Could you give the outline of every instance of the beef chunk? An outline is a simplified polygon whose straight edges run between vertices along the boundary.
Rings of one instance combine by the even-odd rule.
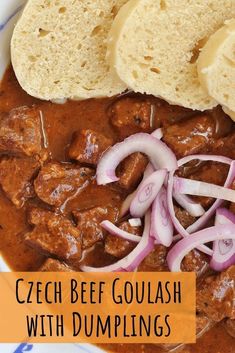
[[[156,245],[154,249],[145,259],[142,265],[140,265],[145,267],[143,268],[151,268],[158,272],[167,271],[166,259],[167,255],[167,249],[165,246],[161,245]]]
[[[233,159],[235,159],[235,132],[233,132],[233,133],[226,137],[218,139],[214,144],[213,146],[212,153],[215,154],[220,155]]]
[[[29,224],[34,225],[32,226],[42,225],[46,225],[49,220],[54,214],[54,213],[49,211],[49,210],[38,208],[37,209],[36,207],[29,210],[28,219]]]
[[[235,339],[235,320],[227,319],[229,320],[226,320],[224,325],[226,330],[230,336],[234,337]]]
[[[79,161],[79,162],[91,165],[96,166],[101,156],[113,143],[112,139],[108,138],[102,134],[96,131],[90,130],[82,130],[74,133],[73,139],[68,152],[70,158]]]
[[[94,173],[91,169],[87,168],[80,168],[71,164],[66,163],[51,162],[43,166],[37,178],[34,183],[35,190],[39,198],[50,205],[58,207],[63,205],[68,199],[72,197],[80,191],[82,191],[87,185]]]
[[[235,215],[235,203],[231,203],[230,207],[230,211],[234,213]]]
[[[185,210],[180,207],[176,206],[174,206],[175,212],[177,218],[181,224],[185,229],[189,227],[191,225],[196,221],[196,218],[192,216]]]
[[[156,102],[156,113],[155,126],[156,128],[161,126],[166,127],[170,125],[172,125],[196,115],[198,112],[183,107],[170,104],[165,101],[161,100],[157,101]]]
[[[84,250],[91,247],[96,243],[103,240],[105,233],[104,229],[100,225],[101,221],[108,220],[115,223],[118,217],[118,209],[108,206],[106,207],[96,207],[89,209],[81,211],[73,211],[73,214],[77,223],[77,227],[82,237],[82,246]]]
[[[235,294],[235,266],[232,266],[226,271],[220,274],[207,277],[201,282],[197,291],[197,308],[198,312],[204,313],[212,320],[218,322],[226,318],[235,319],[235,300],[234,302]]]
[[[222,186],[226,180],[229,168],[227,165],[220,163],[206,163],[205,165],[201,166],[201,168],[196,172],[190,176],[190,179],[201,181]],[[200,203],[203,207],[207,208],[211,206],[215,200],[213,198],[207,197],[194,197],[194,199]]]
[[[108,234],[105,240],[105,252],[113,256],[118,258],[122,258],[124,257],[133,250],[136,245],[137,244],[129,241],[110,234]],[[128,223],[130,222],[124,222],[120,225],[120,229],[121,229],[129,233],[140,236],[142,235],[142,227],[133,227]]]
[[[73,272],[71,268],[66,265],[66,264],[54,259],[50,258],[49,257],[39,269],[38,271],[41,272]]]
[[[187,272],[196,272],[197,276],[199,276],[205,272],[207,270],[208,266],[208,259],[207,255],[204,254],[195,249],[186,255],[182,263],[182,271]]]
[[[207,113],[214,119],[216,126],[216,136],[217,138],[221,138],[226,136],[230,134],[233,128],[233,122],[229,116],[225,114],[225,113],[220,105]]]
[[[126,97],[116,101],[109,109],[108,114],[111,120],[112,125],[115,127],[118,132],[121,139],[123,139],[133,134],[140,132],[151,132],[151,116],[154,112],[154,107],[148,99],[137,99],[133,97]]]
[[[203,335],[210,329],[214,326],[214,322],[208,318],[208,317],[203,314],[198,314],[196,317],[196,328],[197,338],[199,338]]]
[[[28,220],[36,225],[33,230],[25,235],[25,240],[28,245],[39,250],[39,251],[48,256],[48,255],[56,258],[67,263],[72,265],[76,265],[80,261],[81,255],[81,240],[80,233],[76,227],[67,219],[59,215],[57,215],[52,212],[38,209],[33,209]]]
[[[0,183],[4,192],[9,199],[13,202],[16,207],[22,207],[27,199],[34,196],[34,191],[32,183],[33,178],[39,169],[40,165],[35,159],[31,158],[24,157],[20,158],[12,157],[5,157],[0,162]]]
[[[199,153],[206,153],[209,149],[211,143],[214,142],[215,130],[216,129],[214,120],[211,116],[207,115],[198,115],[188,120],[180,122],[171,126],[164,128],[164,141],[175,153],[178,159],[188,155]]]
[[[23,154],[27,156],[36,156],[43,160],[47,159],[47,153],[43,145],[43,138],[40,114],[39,110],[35,107],[30,107],[24,106],[11,110],[9,114],[5,114],[0,117],[0,152],[4,152],[19,153]]]
[[[141,180],[142,177],[148,163],[148,159],[143,154],[139,153],[134,153],[125,159],[120,165],[117,172],[118,177],[120,178],[118,184],[124,189],[130,190],[134,189]]]

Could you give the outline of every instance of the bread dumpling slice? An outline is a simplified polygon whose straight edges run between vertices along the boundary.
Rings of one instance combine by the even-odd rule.
[[[110,31],[107,58],[121,79],[126,83],[128,87],[138,92],[152,94],[165,99],[170,103],[177,104],[191,109],[204,110],[214,108],[218,104],[206,91],[201,85],[198,78],[196,62],[200,48],[204,45],[209,37],[223,25],[224,21],[235,16],[235,1],[230,0],[130,0],[120,11],[114,21]]]
[[[110,68],[105,59],[107,49],[106,44],[107,36],[114,18],[120,8],[127,0],[43,0],[29,0],[18,23],[15,28],[11,43],[11,59],[18,80],[23,89],[31,95],[44,100],[62,100],[66,98],[77,99],[83,99],[95,97],[113,96],[125,90],[126,86]]]
[[[210,38],[202,50],[198,60],[198,72],[201,83],[208,92],[209,95],[219,102],[230,115],[232,111],[235,117],[235,20],[225,22],[227,23],[214,34]]]

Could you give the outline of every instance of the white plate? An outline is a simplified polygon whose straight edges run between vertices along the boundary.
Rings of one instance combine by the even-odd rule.
[[[8,65],[10,60],[9,52],[9,48],[10,40],[13,28],[16,22],[22,8],[26,0],[0,0],[0,81],[4,73],[4,72]],[[18,344],[0,344],[0,353],[21,353],[25,352],[40,353],[103,353],[105,352],[94,346],[86,344]],[[0,256],[0,271],[2,272],[11,271],[7,265]]]

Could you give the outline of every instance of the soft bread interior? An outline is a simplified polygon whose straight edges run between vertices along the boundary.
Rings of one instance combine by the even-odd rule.
[[[12,63],[20,85],[31,95],[46,100],[60,100],[65,98],[80,99],[95,97],[112,96],[125,90],[126,86],[110,68],[105,59],[106,51],[106,39],[112,23],[119,9],[128,0],[81,0],[77,1],[65,0],[29,0],[18,23],[15,28],[11,43],[11,53]]]
[[[218,1],[210,0],[130,0],[120,11],[114,21],[110,32],[107,57],[109,62],[121,79],[130,88],[138,92],[151,94],[161,97],[169,102],[193,109],[202,110],[211,109],[218,104],[214,99],[210,97],[198,78],[196,62],[200,49],[211,35],[222,26],[225,20],[230,19],[235,15],[235,1],[225,0]]]
[[[228,111],[233,112],[235,116],[235,20],[225,22],[227,23],[214,34],[210,38],[202,50],[199,57],[197,65],[198,65],[198,74],[201,83],[208,92],[208,94],[221,104]]]

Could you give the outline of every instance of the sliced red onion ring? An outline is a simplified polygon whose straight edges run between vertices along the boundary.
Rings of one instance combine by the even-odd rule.
[[[134,198],[136,194],[136,191],[133,192],[133,193],[127,196],[122,205],[120,212],[120,216],[122,217],[126,215],[129,211],[131,203]],[[154,172],[154,170],[153,166],[149,163],[145,171],[142,182],[150,175]],[[162,139],[163,135],[163,131],[160,127],[159,129],[155,130],[151,135],[156,138],[160,140]]]
[[[169,269],[173,272],[181,272],[181,263],[185,256],[191,251],[195,248],[197,248],[201,245],[210,242],[218,240],[224,240],[228,239],[235,240],[235,224],[226,224],[228,225],[213,226],[215,227],[208,228],[193,234],[183,239],[176,244],[169,252],[167,258]]]
[[[232,202],[235,202],[235,191],[228,188],[222,187],[217,185],[199,181],[195,180],[187,179],[186,178],[174,177],[174,190],[176,193],[183,194],[198,196],[202,196],[215,198],[217,199],[224,200]]]
[[[232,161],[232,159],[225,157],[217,155],[190,155],[179,160],[178,163],[178,167],[181,167],[186,164],[194,160],[206,161],[210,161],[217,162],[230,165]]]
[[[177,218],[175,214],[175,211],[173,201],[173,196],[174,176],[174,172],[170,172],[172,173],[169,173],[168,185],[167,192],[167,196],[168,208],[170,215],[171,218],[176,230],[177,230],[182,237],[188,237],[190,234],[188,230],[184,228]],[[203,245],[199,247],[199,250],[211,256],[213,252],[211,249],[206,246]]]
[[[167,174],[167,170],[163,169],[162,169],[153,173],[142,182],[138,188],[135,196],[131,203],[130,208],[130,212],[133,217],[139,217],[139,218],[143,217],[152,204],[158,193],[162,187],[164,183]]]
[[[115,171],[120,162],[130,155],[136,152],[141,152],[148,156],[152,164],[155,169],[166,169],[170,171],[177,169],[177,161],[175,156],[171,150],[167,146],[167,145],[156,138],[146,133],[139,133],[129,137],[122,142],[117,144],[109,149],[103,156],[99,162],[97,168],[97,185],[105,185],[119,180],[115,173]]]
[[[167,193],[165,187],[162,187],[160,191],[154,201],[152,209],[151,218],[151,222],[150,235],[155,238],[158,244],[161,244],[167,247],[168,247],[172,244],[174,228],[170,216],[167,203]]]
[[[213,255],[211,260],[210,265],[215,271],[222,271],[227,269],[231,264],[235,264],[235,240],[229,239],[225,239],[227,240],[218,240],[214,242],[213,247]],[[229,224],[235,224],[235,216],[233,213],[228,210],[224,208],[219,208],[216,212],[215,224],[216,226],[220,225]]]
[[[92,267],[88,266],[81,266],[81,270],[85,272],[121,272],[125,271],[130,272],[134,271],[140,264],[149,253],[153,250],[154,246],[154,239],[150,235],[150,214],[151,213],[147,212],[145,218],[145,226],[143,234],[141,240],[132,252],[124,258],[111,265],[103,267],[97,268]]]
[[[163,138],[163,131],[160,127],[159,129],[155,130],[151,135],[156,138],[160,140]]]
[[[212,206],[207,210],[205,214],[201,217],[194,223],[186,229],[182,226],[176,217],[175,214],[173,202],[173,182],[174,172],[169,173],[168,188],[168,206],[171,217],[173,222],[176,229],[183,237],[187,237],[191,233],[193,233],[203,228],[211,217],[213,216],[217,208],[220,207],[223,201],[221,200],[216,200]],[[178,162],[179,167],[180,167],[189,162],[196,159],[206,161],[211,161],[218,162],[230,165],[230,168],[224,187],[230,187],[232,183],[235,178],[235,162],[228,158],[219,156],[209,155],[192,155],[194,156],[189,156],[182,159]],[[207,247],[203,245],[199,249],[212,257],[213,251]]]
[[[214,203],[207,211],[207,212],[194,223],[189,227],[188,226],[187,230],[189,233],[193,233],[203,228],[211,217],[213,216],[216,211],[216,209],[220,207],[222,205],[223,201],[224,200],[217,199]],[[231,161],[229,172],[227,178],[225,182],[224,187],[229,188],[232,184],[235,178],[235,161]],[[226,162],[225,162],[226,164],[228,163]]]
[[[130,207],[131,204],[136,195],[136,191],[132,192],[134,193],[129,194],[123,202],[121,208],[120,213],[120,217],[122,217],[128,214]]]
[[[136,242],[140,242],[141,238],[140,236],[137,236],[127,232],[121,229],[116,226],[111,222],[107,220],[102,222],[101,223],[100,225],[111,234],[117,236],[126,240]]]
[[[186,195],[180,194],[173,191],[173,197],[178,204],[184,209],[192,216],[195,217],[199,217],[205,214],[205,210],[201,205],[201,204],[196,202]]]
[[[142,222],[140,218],[137,218],[133,219],[129,219],[128,221],[131,227],[140,227],[142,226]]]
[[[136,189],[132,194],[128,195],[126,199],[124,201],[121,208],[120,215],[122,217],[126,215],[129,212],[131,204],[136,195],[137,191]],[[151,175],[154,171],[154,169],[150,162],[146,168],[143,178],[139,186],[140,187],[146,178]]]
[[[231,224],[235,224],[235,214],[230,211],[226,208],[218,208],[216,212],[215,225]]]

